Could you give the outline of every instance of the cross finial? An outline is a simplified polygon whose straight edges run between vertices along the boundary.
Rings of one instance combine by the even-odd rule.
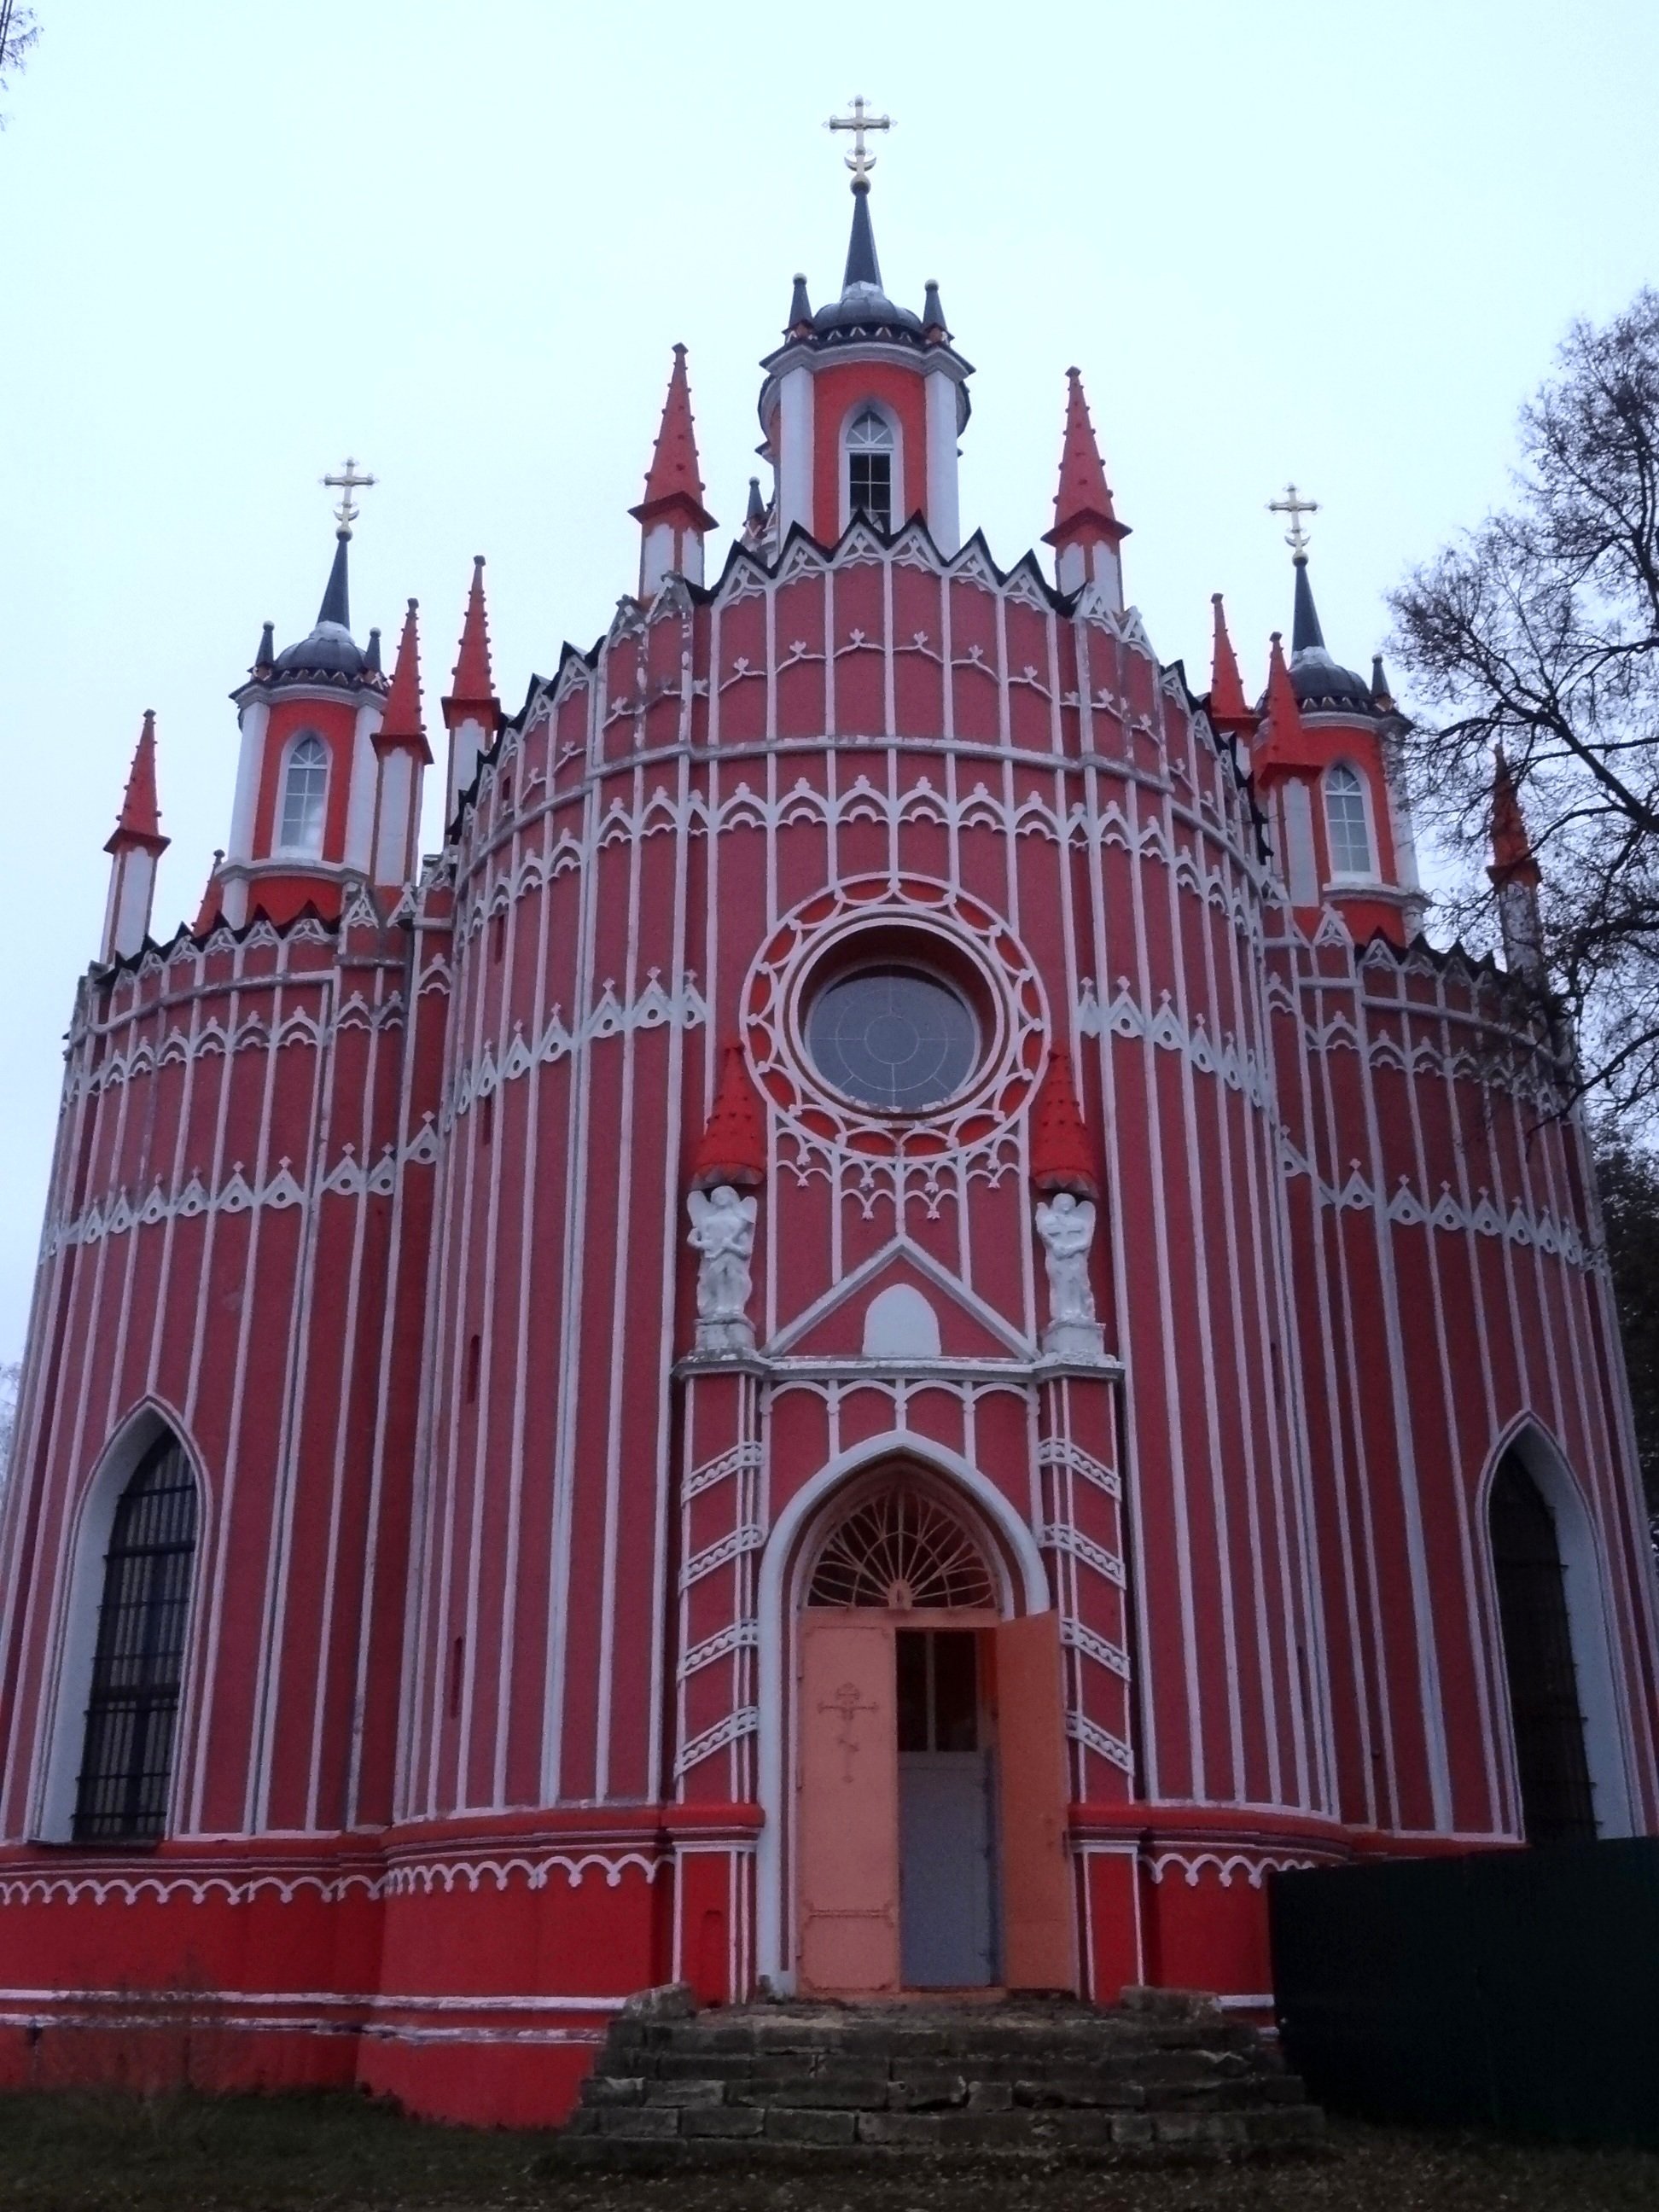
[[[1291,548],[1294,562],[1299,564],[1306,562],[1309,534],[1302,528],[1301,516],[1319,512],[1319,502],[1301,498],[1294,483],[1287,483],[1284,498],[1267,502],[1267,511],[1288,514],[1291,518],[1291,526],[1285,535],[1285,542]]]
[[[848,131],[854,134],[854,152],[844,157],[845,164],[853,173],[854,190],[867,189],[868,174],[876,164],[876,156],[866,153],[865,141],[866,132],[885,132],[892,128],[892,119],[887,115],[877,116],[868,112],[863,95],[857,95],[851,100],[852,114],[829,118],[824,126],[833,132]]]
[[[348,455],[340,471],[325,475],[320,481],[325,487],[341,489],[343,497],[334,511],[340,537],[349,538],[352,526],[361,512],[352,500],[353,490],[374,485],[378,479],[371,473],[357,474],[355,459]]]

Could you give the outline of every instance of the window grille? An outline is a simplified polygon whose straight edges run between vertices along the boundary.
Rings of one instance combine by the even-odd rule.
[[[1512,1454],[1505,1457],[1493,1481],[1490,1512],[1497,1589],[1525,1835],[1530,1844],[1594,1838],[1597,1834],[1561,1560],[1554,1519],[1545,1498]]]
[[[295,745],[289,759],[284,782],[280,844],[283,850],[318,854],[322,847],[328,772],[327,754],[319,738],[308,733]]]
[[[150,1448],[129,1481],[117,1506],[105,1566],[94,1666],[72,1834],[77,1844],[151,1840],[163,1831],[171,1777],[198,1517],[196,1483],[177,1439],[166,1435]]]
[[[848,433],[848,503],[852,514],[861,514],[884,532],[891,530],[893,434],[890,424],[873,409],[866,409],[853,422]]]
[[[1332,874],[1338,876],[1368,876],[1374,872],[1364,791],[1358,772],[1343,763],[1331,768],[1325,780],[1325,804]]]
[[[817,1560],[809,1586],[807,1603],[813,1606],[910,1609],[956,1608],[998,1609],[992,1576],[978,1545],[962,1525],[942,1507],[917,1490],[899,1486],[871,1499],[854,1510],[830,1534]]]

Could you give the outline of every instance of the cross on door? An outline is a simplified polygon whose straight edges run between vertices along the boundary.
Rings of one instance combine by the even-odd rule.
[[[853,1780],[852,1760],[860,1746],[851,1731],[858,1713],[875,1713],[878,1709],[875,1703],[860,1701],[858,1685],[844,1681],[830,1699],[819,1700],[818,1710],[822,1712],[835,1712],[840,1716],[841,1728],[836,1742],[842,1753],[842,1780],[848,1783]]]

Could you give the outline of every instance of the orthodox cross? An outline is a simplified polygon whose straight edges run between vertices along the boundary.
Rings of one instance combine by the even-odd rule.
[[[1300,522],[1302,515],[1318,512],[1318,501],[1300,498],[1294,483],[1286,485],[1285,497],[1267,503],[1267,511],[1287,514],[1292,519],[1285,540],[1292,550],[1293,556],[1298,562],[1305,559],[1309,538]]]
[[[354,458],[348,455],[340,471],[325,475],[320,481],[324,486],[341,489],[343,496],[335,514],[342,536],[349,537],[352,525],[361,512],[352,500],[353,490],[374,485],[378,479],[371,473],[357,474]]]
[[[853,98],[851,116],[830,118],[824,126],[833,132],[849,131],[854,134],[854,151],[844,158],[846,166],[853,172],[855,184],[865,180],[875,165],[876,156],[866,153],[865,133],[873,131],[885,132],[892,128],[892,119],[885,115],[877,116],[868,113],[863,95]]]
[[[860,1747],[851,1731],[859,1713],[873,1713],[878,1710],[875,1703],[860,1701],[858,1686],[848,1682],[840,1685],[831,1698],[819,1701],[818,1711],[837,1713],[841,1722],[841,1729],[836,1741],[842,1754],[844,1782],[853,1781],[853,1758]]]

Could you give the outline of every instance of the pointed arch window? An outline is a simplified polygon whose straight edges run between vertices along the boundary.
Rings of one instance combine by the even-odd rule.
[[[1501,1462],[1492,1482],[1489,1508],[1493,1561],[1524,1831],[1528,1844],[1594,1839],[1598,1832],[1587,1753],[1585,1723],[1556,1519],[1540,1489],[1513,1450]]]
[[[1325,779],[1325,808],[1331,873],[1336,877],[1370,877],[1375,872],[1364,789],[1358,773],[1346,763],[1339,763],[1331,768]]]
[[[104,1568],[94,1655],[72,1827],[76,1843],[121,1843],[154,1840],[163,1832],[171,1782],[198,1523],[198,1489],[188,1460],[177,1438],[166,1432],[147,1450],[117,1502]]]
[[[884,532],[891,530],[895,439],[891,425],[876,409],[866,407],[852,421],[846,441],[849,514],[863,514]]]
[[[328,780],[328,757],[319,737],[309,732],[302,735],[289,754],[283,779],[279,846],[283,850],[314,855],[321,853]]]

